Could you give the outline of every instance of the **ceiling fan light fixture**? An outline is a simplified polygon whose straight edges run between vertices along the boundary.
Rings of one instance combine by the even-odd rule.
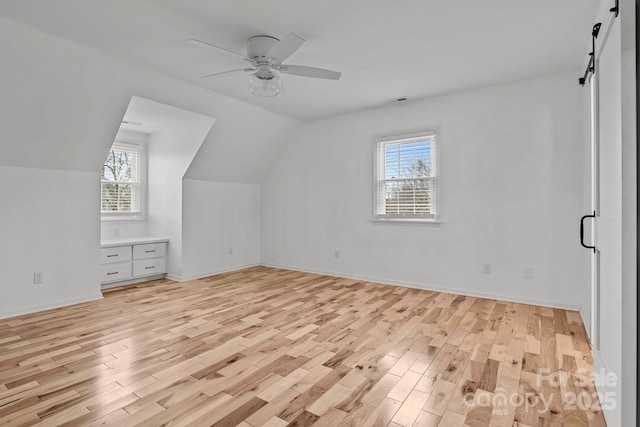
[[[260,74],[257,72],[249,75],[249,87],[253,95],[261,97],[276,97],[280,91],[282,86],[280,77],[276,74],[272,72],[267,75]]]

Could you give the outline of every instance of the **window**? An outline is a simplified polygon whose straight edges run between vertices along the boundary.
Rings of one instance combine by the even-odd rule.
[[[143,217],[143,171],[145,156],[145,152],[142,145],[116,142],[112,147],[104,163],[101,174],[101,212],[103,219],[118,218],[130,219]]]
[[[433,222],[438,219],[437,200],[437,180],[436,133],[432,131],[425,131],[411,134],[383,137],[376,140],[375,159],[374,220],[416,221]]]

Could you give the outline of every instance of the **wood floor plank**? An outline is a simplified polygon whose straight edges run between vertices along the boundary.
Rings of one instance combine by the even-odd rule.
[[[390,391],[387,396],[388,397],[402,403],[411,392],[422,376],[422,374],[411,371],[407,371],[401,378],[395,386]]]
[[[591,348],[579,313],[569,311],[264,267],[255,267],[182,283],[165,279],[108,290],[102,300],[0,321],[0,423],[11,425],[161,425],[274,427],[301,425],[336,426],[510,426],[575,425],[606,426],[601,410],[568,409],[564,394],[595,393],[594,384],[555,383],[549,379],[569,378],[579,369],[593,372]]]
[[[444,415],[441,418],[438,427],[461,427],[466,426],[465,421],[466,419],[464,415],[459,414],[452,411],[445,411]]]
[[[278,398],[270,402],[246,418],[246,421],[253,426],[260,426],[268,424],[276,415],[281,413],[290,403],[301,394],[291,389],[287,389],[278,396]]]
[[[388,398],[386,398],[380,405],[376,407],[374,411],[370,413],[369,417],[367,417],[363,423],[363,427],[370,427],[387,426],[401,405],[401,402]]]
[[[456,389],[456,384],[440,379],[435,385],[433,390],[429,395],[429,397],[425,404],[423,409],[437,415],[442,416],[446,410],[450,400]]]
[[[423,410],[419,415],[413,425],[415,427],[437,427],[440,423],[441,417],[435,415]]]
[[[429,396],[428,394],[415,390],[413,390],[405,400],[392,419],[393,422],[402,426],[412,426],[419,415]]]

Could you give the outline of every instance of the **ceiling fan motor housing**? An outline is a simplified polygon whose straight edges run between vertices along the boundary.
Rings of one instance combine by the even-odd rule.
[[[280,40],[274,37],[261,35],[252,37],[247,41],[247,57],[254,60],[258,63],[268,63],[268,59],[267,55],[272,48]]]
[[[262,64],[257,66],[256,70],[253,74],[257,77],[262,80],[269,80],[273,79],[276,74],[273,71],[270,65],[266,64]]]

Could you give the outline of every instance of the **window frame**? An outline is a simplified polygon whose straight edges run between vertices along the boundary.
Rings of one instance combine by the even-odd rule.
[[[138,161],[138,173],[139,177],[138,181],[140,190],[139,199],[139,212],[102,212],[102,186],[103,182],[100,178],[100,206],[101,220],[106,221],[146,221],[147,201],[147,150],[146,143],[139,141],[134,141],[122,139],[116,139],[110,148],[109,152],[117,148],[129,150],[133,149],[137,151]],[[102,172],[100,172],[100,177],[102,176]]]
[[[439,225],[442,221],[441,207],[442,203],[440,188],[441,174],[439,160],[441,148],[440,131],[438,127],[430,127],[422,130],[383,134],[374,137],[373,148],[372,222],[377,223],[396,224]],[[379,156],[381,152],[380,144],[385,143],[400,142],[404,140],[414,140],[428,137],[433,138],[431,145],[431,158],[432,172],[430,177],[433,187],[432,193],[433,197],[434,214],[428,216],[418,215],[394,215],[382,214],[378,212],[380,198],[383,193],[380,186],[384,178],[380,179],[384,169],[383,160]]]

